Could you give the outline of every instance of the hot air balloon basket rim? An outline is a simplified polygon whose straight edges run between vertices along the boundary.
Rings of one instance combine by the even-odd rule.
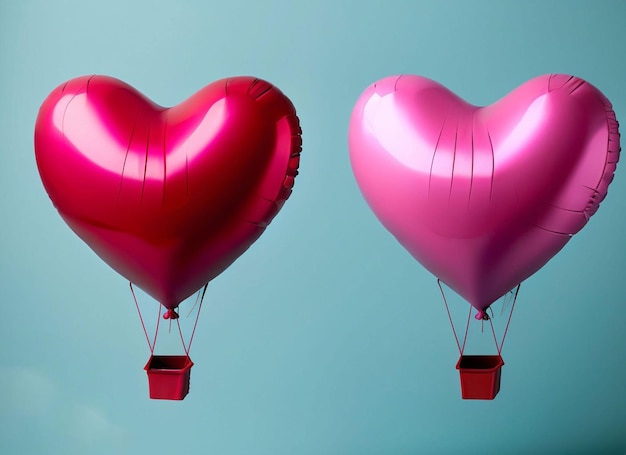
[[[183,400],[189,391],[190,379],[190,373],[193,363],[189,357],[185,355],[151,355],[147,363],[144,368],[147,372],[149,387],[149,395],[151,399],[176,400]]]
[[[456,365],[460,375],[462,398],[466,399],[493,400],[500,390],[501,374],[501,369],[504,364],[502,357],[499,355],[461,355]]]

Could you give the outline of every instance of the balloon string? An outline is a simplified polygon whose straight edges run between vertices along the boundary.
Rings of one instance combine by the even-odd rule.
[[[160,310],[161,304],[157,305],[157,318],[156,327],[154,335],[152,349],[151,353],[153,354],[154,349],[155,349],[157,337],[159,329],[161,317]]]
[[[517,287],[515,292],[511,309],[504,332],[498,353],[500,356],[503,346],[508,330],[517,298],[521,284],[520,282]],[[496,345],[497,347],[497,342]]]
[[[188,348],[187,355],[188,357],[190,348],[191,350],[191,345],[193,341],[199,317],[202,305],[208,285],[208,283],[206,283],[202,292],[202,294],[200,298],[200,302],[191,335]]]
[[[198,295],[200,298],[200,302],[197,313],[196,317],[188,345],[185,344],[184,338],[181,327],[179,319],[177,317],[176,321],[181,339],[182,344],[186,354],[189,358],[189,354],[195,333],[200,313],[204,298],[208,286],[208,282],[204,287],[200,295],[199,291]]]
[[[471,318],[472,307],[470,304],[469,308],[467,321],[466,325],[464,338],[461,351],[461,355],[463,355],[464,350],[466,343],[469,331],[469,327]]]
[[[501,351],[501,347],[499,347],[498,343],[497,338],[492,320],[492,318],[490,318],[489,321],[494,339],[495,344],[499,355],[500,355]]]
[[[129,281],[130,288],[139,316],[142,327],[149,347],[152,355],[154,351],[154,346],[152,345],[151,344],[143,319],[133,287],[132,282]]]
[[[459,341],[447,302],[441,283],[440,279],[437,279],[437,281],[446,309],[457,346],[461,355],[463,354],[467,339],[469,330],[469,326],[471,318],[471,312],[472,308],[470,305],[470,310],[468,314],[468,318],[462,346]],[[517,287],[514,295],[513,300],[501,342],[499,344],[493,323],[493,317],[488,319],[490,324],[496,347],[499,355],[501,355],[505,339],[507,335],[510,323],[521,284],[520,282]]]
[[[179,319],[176,319],[176,321],[180,336],[183,347],[183,348],[185,351],[187,357],[189,357],[189,351],[186,346],[185,343],[184,338],[180,324]],[[171,320],[170,323],[171,325]]]
[[[491,317],[489,320],[494,338],[494,341],[499,355],[501,355],[502,350],[503,346],[508,330],[512,316],[517,297],[521,284],[518,284],[514,295],[510,313],[505,328],[501,342],[498,344],[497,336],[496,335],[494,326]]]
[[[186,317],[189,317],[196,307],[198,305],[201,293],[199,291],[196,295],[196,298],[193,305],[189,311]],[[202,295],[204,295],[203,293]],[[208,286],[208,283],[207,284]]]
[[[441,291],[441,297],[443,297],[443,302],[446,306],[446,310],[448,314],[448,319],[450,319],[450,327],[452,327],[452,332],[454,335],[454,339],[459,350],[459,354],[463,356],[463,349],[465,349],[465,340],[467,340],[467,331],[465,331],[465,338],[463,341],[463,347],[461,347],[461,343],[459,343],[459,338],[456,333],[456,329],[454,327],[454,322],[452,322],[452,316],[450,313],[450,309],[448,306],[448,302],[441,286],[441,280],[437,277],[437,284],[439,287],[439,291]]]

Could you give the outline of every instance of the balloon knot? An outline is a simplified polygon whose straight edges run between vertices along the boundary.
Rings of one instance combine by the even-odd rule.
[[[174,310],[176,309],[168,309],[167,312],[164,313],[163,318],[166,319],[177,319],[179,318],[179,314]]]
[[[485,321],[490,319],[486,311],[482,310],[478,310],[477,314],[475,315],[475,319],[478,320],[485,320]]]

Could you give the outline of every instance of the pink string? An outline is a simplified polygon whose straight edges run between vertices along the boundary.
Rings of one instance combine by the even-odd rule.
[[[492,320],[492,318],[490,318],[489,321],[494,339],[494,341],[499,355],[501,352],[501,348],[499,348],[497,338]]]
[[[467,322],[464,335],[463,344],[461,345],[459,341],[451,315],[445,294],[441,285],[440,279],[437,279],[437,281],[447,312],[451,325],[455,339],[460,355],[464,355],[463,354],[467,339],[469,330],[469,325],[471,318],[471,311],[472,309],[471,304],[469,309]]]
[[[469,325],[471,317],[472,306],[470,304],[470,308],[466,327],[462,345],[459,341],[447,302],[441,283],[440,279],[437,279],[437,281],[447,312],[458,349],[461,355],[463,354],[467,339],[469,330]],[[521,282],[516,288],[510,313],[508,317],[502,339],[499,344],[498,341],[494,326],[492,321],[493,317],[493,309],[491,318],[485,318],[489,321],[497,350],[499,355],[501,355],[505,339],[507,335],[511,319],[521,284]],[[481,332],[484,330],[484,319],[481,318],[482,325]]]
[[[495,331],[494,324],[493,326],[492,318],[489,320],[494,338],[494,341],[499,355],[501,355],[502,350],[505,339],[508,332],[509,325],[511,320],[516,301],[519,291],[521,283],[517,287],[515,292],[511,309],[503,335],[500,345],[498,345],[497,337]]]
[[[517,298],[521,284],[521,283],[517,286],[513,301],[510,314],[509,315],[505,329],[500,346],[498,353],[500,356],[508,330],[511,319],[514,309]],[[496,342],[496,346],[497,348],[497,344]]]

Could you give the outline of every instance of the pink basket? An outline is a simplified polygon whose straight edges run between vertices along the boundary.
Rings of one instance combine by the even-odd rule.
[[[193,363],[189,357],[184,355],[152,355],[144,368],[147,372],[149,387],[150,399],[181,400],[188,394],[190,381],[190,371]]]
[[[500,390],[501,372],[501,368],[504,364],[501,355],[462,355],[457,363],[456,367],[459,371],[460,375],[462,399],[472,399],[493,400]]]

